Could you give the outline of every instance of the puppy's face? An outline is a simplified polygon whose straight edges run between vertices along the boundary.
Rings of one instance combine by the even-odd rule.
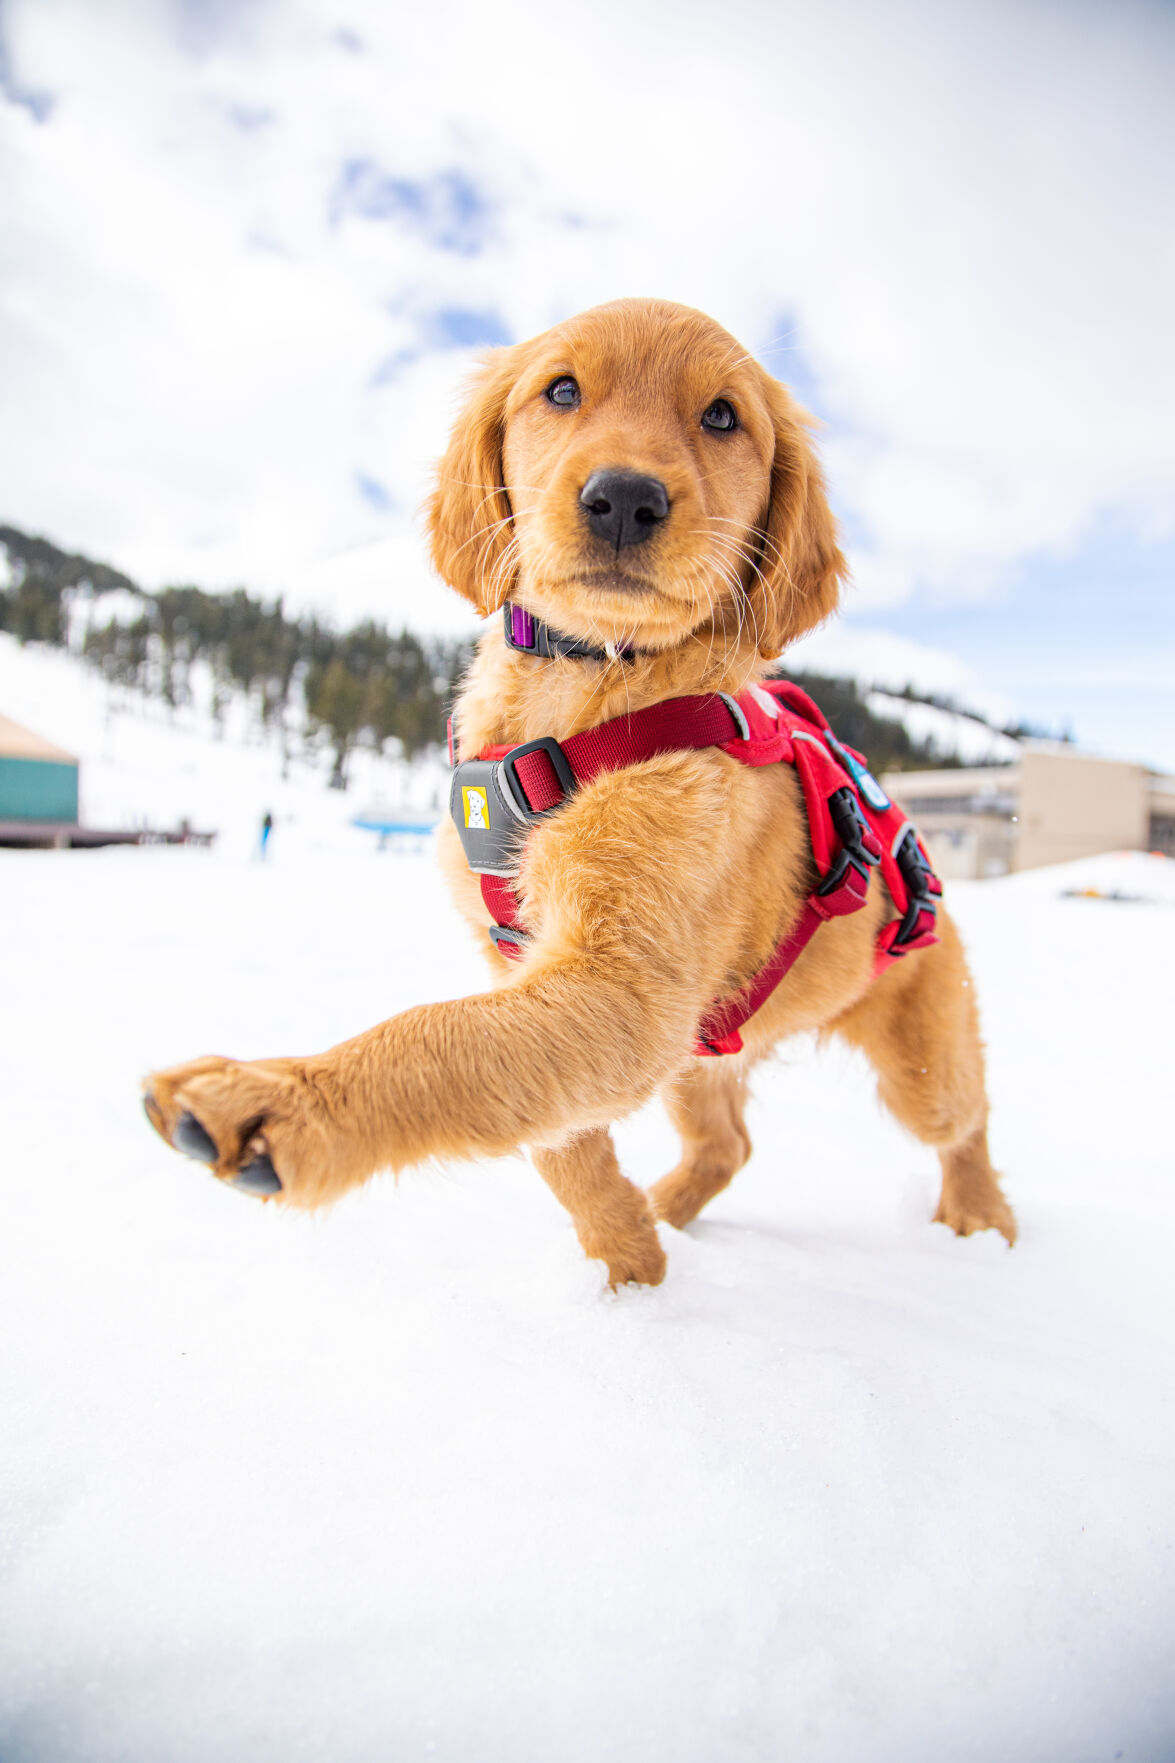
[[[843,565],[801,411],[724,330],[697,312],[655,301],[627,301],[590,311],[532,341],[492,356],[454,435],[429,509],[433,554],[440,572],[487,613],[511,598],[570,635],[655,649],[675,646],[697,631],[741,635],[768,655],[832,610]]]

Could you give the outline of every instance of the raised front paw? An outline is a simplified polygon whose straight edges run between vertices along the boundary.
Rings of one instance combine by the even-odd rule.
[[[208,1057],[153,1074],[144,1082],[144,1109],[151,1124],[173,1148],[209,1166],[215,1176],[245,1193],[308,1208],[325,1203],[368,1174],[331,1108],[327,1084],[304,1060],[288,1059],[248,1062]]]

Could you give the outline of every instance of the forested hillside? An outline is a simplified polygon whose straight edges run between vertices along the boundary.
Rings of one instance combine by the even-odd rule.
[[[142,691],[178,708],[191,701],[193,667],[204,663],[212,678],[211,712],[215,718],[235,691],[254,700],[263,723],[286,737],[291,719],[310,733],[327,732],[334,756],[332,783],[345,788],[348,756],[358,742],[378,746],[395,740],[407,758],[443,741],[445,720],[458,680],[471,655],[471,644],[393,632],[371,619],[341,632],[314,616],[288,616],[280,599],[266,602],[242,588],[213,594],[195,586],[172,586],[148,593],[121,571],[8,526],[0,526],[0,539],[9,559],[8,586],[0,586],[0,627],[23,641],[74,647],[112,683]],[[866,753],[876,771],[958,763],[959,758],[927,739],[916,740],[900,720],[875,714],[853,679],[788,672],[822,706],[839,738]],[[955,709],[943,699],[919,699],[909,691],[910,700]]]
[[[379,745],[394,738],[407,758],[444,740],[445,720],[454,685],[471,654],[471,645],[392,632],[372,620],[340,632],[315,617],[289,617],[280,599],[268,603],[240,588],[217,595],[193,586],[174,586],[148,594],[123,573],[6,525],[0,535],[9,557],[10,586],[0,589],[0,625],[19,640],[73,646],[111,681],[179,706],[190,702],[192,668],[204,662],[213,677],[211,712],[217,718],[233,691],[254,698],[264,725],[285,732],[290,710],[312,731],[327,730],[334,754],[333,783],[345,786],[348,754],[360,739]],[[121,591],[118,602],[101,605],[101,597]]]

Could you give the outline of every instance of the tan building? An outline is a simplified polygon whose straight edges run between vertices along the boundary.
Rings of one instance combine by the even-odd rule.
[[[888,774],[882,782],[917,824],[944,878],[982,878],[1059,863],[1106,851],[1136,848],[1175,856],[1175,779],[1134,764],[1094,758],[1059,743],[1025,742],[1019,760],[1010,765]]]

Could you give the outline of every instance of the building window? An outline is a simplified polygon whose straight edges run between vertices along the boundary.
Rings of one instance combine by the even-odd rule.
[[[910,812],[920,817],[932,814],[1013,818],[1017,812],[1016,798],[1008,793],[986,796],[930,796],[911,795],[903,799],[899,784],[896,789],[896,794]]]
[[[1153,814],[1150,816],[1148,850],[1175,858],[1175,815]]]

